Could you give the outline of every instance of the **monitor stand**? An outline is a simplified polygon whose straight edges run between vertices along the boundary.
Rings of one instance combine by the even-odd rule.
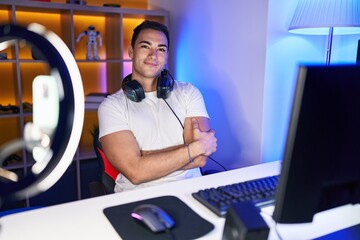
[[[354,240],[360,239],[360,224],[357,224],[357,225],[334,232],[330,234],[328,234],[318,238],[313,239],[315,240],[335,240],[339,239]]]

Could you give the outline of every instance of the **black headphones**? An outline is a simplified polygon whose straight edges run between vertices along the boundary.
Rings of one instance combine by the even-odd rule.
[[[142,86],[141,85],[138,81],[134,79],[133,81],[131,78],[132,74],[130,74],[124,78],[122,82],[122,88],[126,96],[131,100],[135,102],[139,102],[143,99],[145,98],[145,93]],[[166,99],[168,97],[174,86],[174,80],[170,73],[167,71],[169,70],[163,69],[160,75],[157,79],[157,97],[160,98]]]

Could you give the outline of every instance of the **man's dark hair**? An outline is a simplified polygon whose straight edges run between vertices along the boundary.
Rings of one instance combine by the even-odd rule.
[[[168,45],[168,49],[169,47],[170,42],[168,28],[164,25],[158,22],[147,20],[145,20],[133,30],[133,35],[131,41],[131,45],[134,49],[135,45],[135,42],[141,30],[147,29],[151,29],[163,32],[165,35],[167,39]]]

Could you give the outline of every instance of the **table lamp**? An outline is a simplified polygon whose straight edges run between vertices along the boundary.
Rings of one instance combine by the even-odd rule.
[[[326,64],[329,65],[330,61],[333,35],[350,34],[356,34],[360,33],[360,0],[299,0],[299,1],[292,20],[289,27],[289,32],[298,34],[321,35],[328,35],[327,55],[326,60]]]

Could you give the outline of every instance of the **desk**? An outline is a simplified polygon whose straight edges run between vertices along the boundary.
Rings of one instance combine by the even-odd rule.
[[[178,197],[201,216],[211,222],[215,225],[215,229],[205,236],[200,239],[205,240],[214,240],[221,239],[225,222],[225,219],[218,217],[191,196],[191,193],[204,188],[211,187],[263,177],[278,174],[280,170],[280,162],[272,162],[258,165],[196,178],[164,184],[157,186],[115,194],[77,201],[6,216],[0,219],[0,239],[9,240],[29,239],[38,240],[56,240],[85,239],[89,240],[108,239],[114,240],[120,238],[103,213],[104,208],[117,205],[154,197],[165,195],[173,195]],[[279,232],[283,235],[283,239],[306,239],[319,236],[348,227],[355,225],[360,223],[360,204],[353,206],[345,206],[318,216],[317,216],[315,224],[306,224],[298,227],[282,225],[278,227]],[[263,216],[265,220],[271,228],[269,239],[277,239],[273,226],[274,226],[270,216],[272,210],[271,207],[263,208]]]

